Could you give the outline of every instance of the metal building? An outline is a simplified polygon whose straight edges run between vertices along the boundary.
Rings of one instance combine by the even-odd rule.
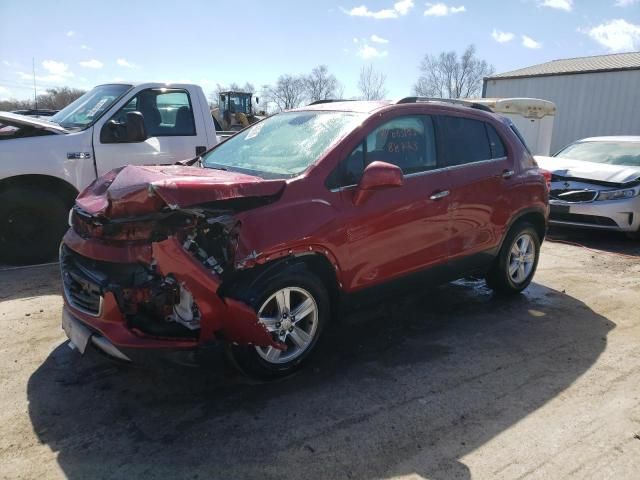
[[[556,60],[549,62],[484,78],[483,98],[527,97],[549,100],[556,104],[557,110],[551,144],[551,152],[555,152],[567,144],[579,139],[592,136],[615,135],[640,135],[640,52],[626,53]]]

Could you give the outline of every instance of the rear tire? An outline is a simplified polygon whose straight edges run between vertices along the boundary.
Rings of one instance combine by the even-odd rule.
[[[495,260],[492,268],[486,277],[487,285],[495,291],[504,294],[517,294],[526,288],[532,280],[537,267],[540,250],[540,238],[534,226],[527,222],[520,222],[513,226],[507,235],[498,256]]]
[[[14,265],[43,263],[56,259],[60,242],[67,229],[68,206],[62,197],[52,192],[38,188],[34,186],[28,187],[10,187],[0,193],[0,261]]]
[[[303,266],[299,264],[284,267],[249,286],[238,285],[233,290],[237,293],[230,296],[246,302],[258,313],[259,320],[268,329],[275,340],[285,342],[289,348],[284,352],[270,347],[263,348],[250,345],[228,345],[228,352],[233,364],[249,376],[265,379],[273,379],[291,374],[307,359],[314,349],[330,317],[330,301],[326,287],[318,277]]]

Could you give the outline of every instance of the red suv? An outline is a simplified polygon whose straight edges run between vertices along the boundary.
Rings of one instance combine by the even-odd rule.
[[[70,216],[71,226],[60,249],[65,302],[62,325],[74,346],[83,353],[90,344],[121,360],[144,359],[152,352],[196,351],[208,345],[223,343],[238,366],[246,372],[269,377],[289,373],[310,354],[330,319],[346,304],[378,297],[390,286],[401,284],[424,286],[426,282],[443,282],[469,275],[484,275],[490,288],[511,294],[525,289],[533,277],[547,224],[548,192],[545,179],[511,122],[474,103],[435,101],[412,97],[396,102],[327,102],[275,115],[240,132],[192,162],[198,166],[123,167],[100,177],[79,196]]]

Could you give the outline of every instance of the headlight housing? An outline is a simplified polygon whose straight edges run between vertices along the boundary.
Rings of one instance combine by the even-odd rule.
[[[631,198],[637,196],[640,190],[632,189],[623,189],[621,190],[616,190],[600,191],[596,200],[600,201],[613,200],[621,200]]]

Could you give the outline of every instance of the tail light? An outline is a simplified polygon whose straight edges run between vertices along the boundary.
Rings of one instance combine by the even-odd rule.
[[[547,189],[550,190],[551,188],[551,182],[552,174],[550,171],[543,169],[539,169],[540,172],[544,177],[546,181]]]

